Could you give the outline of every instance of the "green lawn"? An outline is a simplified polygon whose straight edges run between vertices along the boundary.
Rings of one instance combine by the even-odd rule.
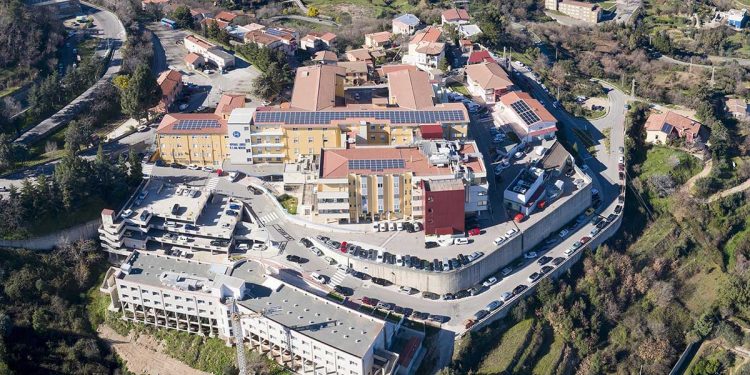
[[[711,307],[715,299],[718,297],[720,287],[723,283],[727,274],[722,273],[717,267],[710,272],[702,271],[691,276],[680,289],[681,294],[679,298],[693,315],[698,316]]]
[[[562,354],[563,346],[563,339],[557,335],[553,335],[552,341],[548,343],[547,352],[538,360],[533,369],[533,375],[550,375],[555,374],[556,366]]]
[[[288,213],[293,215],[297,213],[297,208],[298,202],[297,198],[291,196],[287,194],[286,194],[279,196],[277,199],[281,204],[287,211]]]
[[[458,83],[453,82],[455,83],[451,83],[448,87],[453,91],[461,94],[467,97],[471,97],[470,93],[469,93],[467,88],[463,85]]]
[[[697,173],[701,170],[701,166],[698,160],[683,151],[663,146],[654,146],[647,151],[647,156],[646,161],[642,164],[640,178],[646,180],[653,175],[658,174],[666,174],[674,178],[676,183],[681,184]]]
[[[478,373],[492,374],[504,372],[512,361],[515,356],[519,351],[524,349],[524,344],[533,324],[533,319],[526,319],[509,328],[504,334],[496,346],[482,361],[479,367]]]

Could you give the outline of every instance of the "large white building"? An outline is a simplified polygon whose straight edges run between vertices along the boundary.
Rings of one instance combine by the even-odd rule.
[[[555,137],[557,119],[538,101],[526,93],[519,91],[512,91],[501,96],[495,106],[495,110],[493,114],[495,122],[502,126],[505,125],[510,126],[520,139],[527,142],[540,139],[550,139]]]
[[[239,336],[253,349],[271,354],[276,361],[300,374],[386,375],[406,370],[398,368],[399,355],[387,350],[392,342],[397,326],[322,298],[282,282],[257,262],[241,261],[231,264],[217,264],[135,251],[119,266],[109,270],[100,289],[112,298],[110,309],[122,312],[123,320],[225,339],[236,343]]]
[[[235,59],[234,55],[228,53],[221,48],[192,35],[188,35],[183,41],[185,47],[190,53],[194,53],[203,57],[203,59],[212,63],[219,69],[223,70],[234,67],[235,63]]]

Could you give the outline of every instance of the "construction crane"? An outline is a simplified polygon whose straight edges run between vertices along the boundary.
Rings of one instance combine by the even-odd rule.
[[[232,307],[231,318],[232,329],[237,353],[237,367],[239,371],[239,375],[247,375],[247,362],[245,357],[244,344],[244,337],[241,324],[239,311],[236,305],[236,300],[232,297],[231,304]]]

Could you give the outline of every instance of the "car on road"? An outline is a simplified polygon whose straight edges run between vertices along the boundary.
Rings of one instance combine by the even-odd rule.
[[[539,258],[537,262],[539,265],[543,265],[551,261],[552,259],[552,258],[548,256],[544,256],[540,258]]]
[[[456,299],[460,299],[465,298],[471,296],[471,293],[467,290],[460,290],[454,294],[454,296]]]
[[[620,214],[622,212],[623,206],[621,205],[617,205],[614,210],[615,215],[616,214]]]
[[[500,236],[493,240],[493,243],[497,246],[501,244],[506,241],[507,238],[504,236]]]
[[[619,172],[619,178],[620,180],[624,180],[625,179],[625,175],[624,172]]]
[[[450,320],[450,318],[446,316],[431,314],[430,316],[429,314],[428,320],[438,323],[444,323]]]
[[[488,311],[486,310],[478,310],[474,315],[474,317],[477,321],[480,320],[485,317],[488,313]]]
[[[373,306],[377,305],[379,302],[379,300],[378,299],[365,296],[361,298],[362,303],[366,305]]]
[[[557,258],[553,259],[552,264],[555,266],[557,266],[565,261],[565,258],[563,257],[555,257]]]
[[[534,251],[531,251],[524,253],[524,258],[527,259],[532,259],[537,257],[539,255]]]
[[[423,298],[432,300],[436,300],[440,298],[440,295],[437,294],[432,292],[427,291],[423,291],[421,294]]]
[[[309,248],[313,246],[313,243],[308,239],[303,237],[303,238],[300,239],[300,242],[304,247]]]
[[[528,288],[526,285],[522,284],[520,284],[514,288],[512,292],[513,296],[520,294]]]
[[[300,257],[296,255],[287,255],[286,258],[286,260],[291,262],[298,263],[304,263],[308,260],[307,259]]]
[[[559,237],[561,238],[565,238],[569,233],[570,232],[566,229],[564,229],[559,232]]]
[[[619,156],[618,161],[619,164],[624,164],[624,156]]]
[[[512,228],[507,231],[506,232],[505,236],[508,238],[509,238],[513,235],[519,231],[515,228]]]
[[[252,245],[252,251],[262,251],[266,249],[266,245],[263,243],[256,243]]]
[[[585,214],[587,216],[591,216],[595,211],[596,210],[592,207],[588,207],[590,208],[586,209]]]
[[[123,210],[120,216],[123,218],[127,218],[133,215],[133,210],[129,209]]]
[[[607,226],[609,223],[608,221],[604,220],[603,220],[598,224],[597,223],[596,228],[600,229],[600,230]]]
[[[615,214],[609,214],[607,218],[607,222],[610,223],[614,221],[617,217],[617,215]]]
[[[399,292],[405,294],[409,295],[414,294],[418,291],[414,288],[406,286],[402,286],[399,288]]]
[[[496,277],[491,277],[484,281],[482,285],[485,287],[489,287],[497,283],[498,281]]]
[[[235,182],[238,178],[239,176],[239,172],[234,171],[227,173],[226,179],[231,182]]]
[[[372,277],[371,281],[375,284],[382,286],[387,286],[391,284],[392,283],[387,280],[381,278],[373,277]]]
[[[480,228],[472,228],[467,231],[468,236],[477,236],[481,234],[481,232]]]
[[[146,125],[141,125],[137,127],[137,131],[140,132],[144,132],[148,130],[150,128]]]
[[[236,211],[231,210],[227,210],[225,213],[230,216],[238,216],[238,212]]]
[[[393,310],[395,308],[395,304],[381,301],[382,302],[377,303],[376,307],[377,309],[381,309],[389,311]]]
[[[476,320],[472,319],[465,319],[463,323],[464,328],[467,329],[471,328],[476,322]]]
[[[501,272],[503,276],[505,276],[509,275],[512,271],[512,267],[508,266],[508,267],[503,268]]]
[[[455,299],[455,297],[453,293],[446,293],[442,296],[442,300],[451,300]]]
[[[411,315],[411,317],[416,319],[423,320],[427,319],[429,316],[429,314],[425,312],[415,311],[413,311]]]
[[[353,289],[348,287],[344,287],[340,285],[336,285],[334,288],[334,291],[342,295],[343,296],[349,296],[353,295]]]
[[[553,267],[548,265],[541,268],[540,271],[541,274],[545,274],[549,272],[555,268]]]
[[[310,274],[310,277],[316,281],[322,284],[326,284],[327,282],[327,278],[324,276],[315,272],[314,272]]]
[[[503,302],[498,300],[494,300],[490,302],[485,308],[486,311],[489,312],[493,311],[500,307],[503,303]]]
[[[454,244],[457,245],[462,245],[469,244],[469,240],[466,238],[455,238],[454,240]]]
[[[602,217],[597,215],[591,221],[592,224],[595,225],[599,224],[600,221],[601,223]]]
[[[585,236],[583,237],[578,241],[582,244],[582,245],[587,243],[587,242],[591,240],[591,237]]]
[[[527,279],[527,281],[531,283],[535,282],[540,279],[542,275],[540,273],[536,272],[533,272]]]
[[[432,241],[428,241],[426,242],[425,243],[425,247],[426,249],[430,249],[438,247],[440,245],[436,242]]]
[[[590,236],[595,236],[602,230],[597,227],[595,227],[589,232]]]

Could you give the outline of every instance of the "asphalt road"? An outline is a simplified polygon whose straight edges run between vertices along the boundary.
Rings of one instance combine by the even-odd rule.
[[[113,77],[120,70],[122,59],[121,50],[126,38],[126,33],[124,27],[117,17],[113,13],[87,3],[83,3],[85,12],[90,14],[94,19],[95,25],[103,31],[100,37],[104,40],[109,40],[113,53],[106,71],[102,77],[93,85],[59,111],[22,134],[14,142],[28,144],[64,125],[87,106],[84,105],[87,101],[95,99],[94,94],[97,88]]]

